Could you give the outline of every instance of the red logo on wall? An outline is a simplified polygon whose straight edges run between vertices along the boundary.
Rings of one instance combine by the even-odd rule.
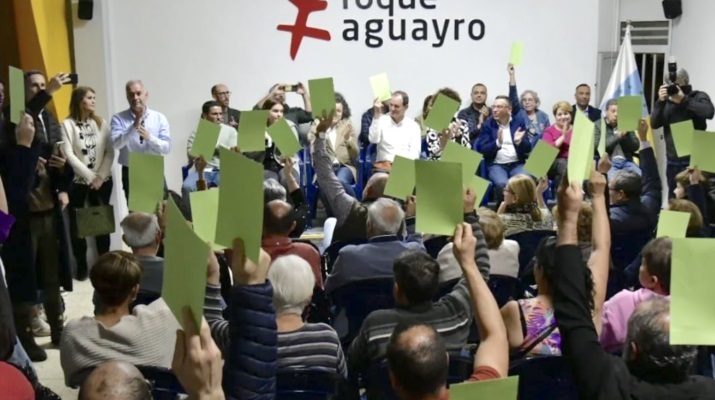
[[[277,29],[280,31],[290,32],[292,35],[291,39],[290,56],[294,61],[304,37],[319,39],[327,41],[331,40],[330,32],[326,30],[307,26],[307,21],[310,13],[317,11],[324,11],[327,7],[327,1],[323,0],[290,0],[298,9],[296,20],[294,25],[278,25]]]

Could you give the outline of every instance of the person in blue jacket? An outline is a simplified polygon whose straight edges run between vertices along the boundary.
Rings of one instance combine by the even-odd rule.
[[[514,65],[510,63],[508,65],[509,79],[509,96],[512,107],[512,115],[519,116],[526,122],[527,130],[527,137],[533,147],[536,143],[541,138],[546,128],[550,127],[550,122],[548,114],[539,109],[540,105],[540,100],[538,94],[532,90],[525,90],[519,97],[516,83]]]
[[[475,143],[475,150],[483,154],[487,166],[489,179],[495,186],[496,195],[499,199],[503,198],[503,192],[509,178],[524,173],[523,168],[528,155],[533,147],[526,135],[527,131],[526,122],[518,115],[512,115],[512,109],[509,96],[497,96],[493,104],[493,116],[485,122],[481,133]]]

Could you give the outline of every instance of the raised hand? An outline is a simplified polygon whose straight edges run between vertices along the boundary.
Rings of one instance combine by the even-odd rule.
[[[62,88],[64,84],[70,83],[71,80],[68,74],[60,73],[51,78],[46,87],[46,92],[51,96],[56,92]]]
[[[608,154],[604,154],[599,160],[597,169],[599,173],[604,174],[609,173],[607,172],[611,169],[612,165],[610,158]]]
[[[471,225],[465,223],[461,223],[456,226],[453,239],[453,254],[463,268],[470,262],[473,262],[475,258],[475,250],[477,241],[473,234]]]
[[[588,183],[588,187],[591,197],[604,196],[607,185],[606,179],[602,173],[593,169],[590,176]]]
[[[32,116],[22,111],[19,123],[15,126],[15,133],[16,143],[21,146],[27,147],[29,148],[34,140],[35,132],[34,120],[33,120]]]
[[[476,194],[470,187],[466,187],[463,191],[463,213],[468,214],[474,211],[476,203]]]
[[[258,264],[257,264],[247,258],[245,252],[245,245],[242,239],[236,238],[233,243],[233,249],[232,270],[235,282],[241,285],[250,285],[265,284],[268,269],[271,262],[271,257],[261,248],[260,252]]]
[[[638,129],[638,136],[641,141],[647,141],[647,134],[649,126],[645,119],[641,119],[639,122]]]
[[[406,210],[405,211],[405,218],[407,218],[412,217],[416,215],[416,196],[412,195],[411,195],[406,198],[405,205]]]

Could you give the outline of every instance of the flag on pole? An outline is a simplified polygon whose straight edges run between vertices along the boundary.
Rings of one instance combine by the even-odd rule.
[[[606,105],[609,100],[624,96],[633,96],[640,95],[643,99],[642,103],[644,116],[649,115],[647,106],[643,92],[643,87],[640,75],[637,67],[635,54],[632,47],[631,38],[631,27],[630,22],[626,28],[625,36],[621,45],[618,57],[606,90],[605,90],[601,106],[604,116],[606,111]],[[662,183],[664,204],[667,203],[668,195],[668,188],[666,176],[666,170],[667,162],[664,136],[661,128],[651,133],[649,128],[649,141],[654,150]]]

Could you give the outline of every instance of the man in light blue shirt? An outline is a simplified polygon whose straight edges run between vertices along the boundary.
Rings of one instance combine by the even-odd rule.
[[[127,100],[130,108],[114,115],[111,121],[111,138],[115,149],[119,150],[119,162],[122,166],[122,183],[126,198],[129,199],[129,180],[128,165],[130,152],[136,152],[159,155],[169,154],[171,147],[169,123],[163,114],[147,107],[148,93],[140,80],[130,80],[125,87]]]

